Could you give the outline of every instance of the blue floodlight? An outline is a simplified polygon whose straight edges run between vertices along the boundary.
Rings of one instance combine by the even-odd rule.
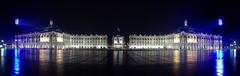
[[[218,25],[221,26],[223,25],[223,21],[222,18],[219,18],[218,21]]]
[[[17,17],[15,20],[15,25],[19,25],[19,19]]]

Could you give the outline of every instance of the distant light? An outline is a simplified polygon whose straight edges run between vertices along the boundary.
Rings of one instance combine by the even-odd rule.
[[[185,18],[184,25],[184,26],[188,26],[187,18],[186,20]]]
[[[17,19],[19,18],[15,19],[15,24],[18,25],[19,25],[19,19]]]
[[[221,18],[219,18],[218,21],[218,25],[221,26],[223,25],[223,22]]]
[[[52,27],[53,24],[53,21],[51,19],[49,23]]]

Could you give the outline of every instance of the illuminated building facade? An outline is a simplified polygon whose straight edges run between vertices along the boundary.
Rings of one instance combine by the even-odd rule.
[[[124,37],[119,35],[115,36],[114,36],[112,40],[113,40],[113,47],[116,48],[124,48],[124,43],[125,45],[124,41]]]
[[[184,21],[184,26],[181,32],[164,35],[135,35],[137,34],[131,35],[129,37],[129,43],[128,45],[130,49],[146,49],[150,48],[155,49],[159,48],[176,49],[202,49],[206,50],[213,49],[222,49],[222,36],[218,35],[207,34],[192,32],[189,28],[187,22],[187,20]]]
[[[107,48],[107,42],[108,36],[106,35],[72,35],[70,40],[71,46],[69,47],[74,48]]]
[[[64,33],[62,33],[53,31],[51,32],[39,32],[26,34],[16,35],[15,37],[15,41],[16,47],[21,48],[107,48],[107,36],[105,35],[72,35]]]
[[[184,32],[183,30],[183,32],[171,34],[165,35],[130,35],[129,38],[129,48],[132,49],[141,49],[156,48],[160,48],[177,49],[221,49],[222,45],[222,36],[218,35],[205,34],[201,33],[192,33]]]
[[[70,36],[69,34],[54,32],[35,32],[37,33],[32,33],[17,35],[15,37],[15,41],[16,47],[21,48],[63,48],[68,47],[69,44],[70,46]]]
[[[129,49],[160,49],[164,48],[171,49],[202,49],[206,50],[217,49],[222,49],[222,36],[218,35],[207,34],[192,32],[181,31],[181,32],[163,35],[138,35],[134,34],[129,36],[128,40],[124,41],[124,36],[117,35],[112,37],[113,48],[126,48],[124,44],[127,44]],[[56,31],[52,30],[48,30],[52,28],[53,23],[54,22],[50,21],[50,27],[48,28],[43,32],[39,32],[24,34],[16,35],[15,38],[15,43],[16,47],[21,48],[100,48],[98,49],[104,48],[108,48],[108,36],[106,35],[77,35],[79,34],[74,35]],[[187,22],[185,19],[184,23],[184,27],[188,27]],[[118,29],[118,32],[120,32],[120,29]]]
[[[45,31],[41,32],[37,32],[24,34],[15,35],[15,47],[20,48],[107,48],[107,35],[74,35],[61,32],[60,32],[54,28],[53,27],[53,23],[54,22],[50,21],[50,26],[43,30]]]
[[[129,35],[129,40],[128,45],[130,49],[142,49],[155,48],[155,49],[159,48],[180,49],[220,49],[222,46],[222,37],[218,35],[205,34],[201,33],[193,33],[182,32],[178,33],[165,35]],[[54,32],[38,32],[26,34],[16,35],[15,37],[15,41],[16,47],[23,48],[107,48],[108,43],[107,42],[108,36],[106,35],[72,35],[64,33]],[[124,37],[120,36],[121,37],[116,36],[118,37],[113,37],[113,44],[114,48],[123,48],[124,44]]]

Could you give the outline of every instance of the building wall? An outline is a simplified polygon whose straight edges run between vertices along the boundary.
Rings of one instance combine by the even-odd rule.
[[[199,33],[193,33],[179,32],[181,33],[176,33],[165,35],[130,35],[129,38],[129,48],[132,49],[138,49],[159,48],[177,49],[221,49],[222,45],[222,36],[216,35],[207,34]]]
[[[107,35],[75,35],[71,36],[71,47],[74,48],[107,48],[107,37],[108,39]]]
[[[199,33],[191,33],[182,32],[178,33],[174,33],[165,35],[140,35],[132,34],[134,35],[129,35],[129,40],[128,45],[130,49],[159,49],[163,48],[174,49],[221,49],[222,47],[222,36],[216,35],[207,34]],[[54,32],[35,32],[37,33],[32,33],[17,35],[15,37],[15,43],[16,47],[21,48],[108,48],[108,36],[106,35],[72,35],[64,33]],[[115,38],[112,39],[115,40]]]
[[[143,48],[163,48],[164,47],[165,39],[166,41],[165,37],[166,38],[165,36],[151,35],[137,35],[133,34],[135,35],[129,35],[129,48],[134,48],[138,49]]]
[[[107,48],[107,36],[105,35],[72,35],[64,33],[52,32],[41,32],[43,33],[37,32],[39,33],[32,33],[17,35],[15,37],[15,43],[16,47],[21,48]]]
[[[113,36],[112,41],[113,39],[112,44],[113,42],[113,48],[124,48],[124,43],[125,45],[124,38],[125,37],[118,35],[117,36]]]

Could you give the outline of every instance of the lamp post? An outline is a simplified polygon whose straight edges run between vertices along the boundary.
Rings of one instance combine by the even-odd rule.
[[[14,36],[14,41],[15,41],[15,48],[18,48],[18,37],[16,37],[16,35]],[[19,25],[19,19],[17,17],[14,22],[15,25]],[[16,31],[19,32],[19,31]],[[18,30],[18,29],[17,30]],[[17,33],[18,34],[18,33]]]
[[[19,48],[18,44],[19,40],[19,37],[16,37],[17,33],[18,35],[21,31],[19,30],[21,30],[18,26],[17,28],[17,32],[15,36],[13,37],[15,37],[14,39],[16,46],[15,44],[15,48]],[[14,24],[17,26],[21,25],[20,24],[20,20],[21,19],[17,18],[14,20]]]
[[[220,41],[222,41],[222,33],[221,34],[223,23],[223,19],[224,18],[220,17],[218,19],[218,27],[219,25],[218,33],[220,36],[219,41],[219,45],[220,47],[219,46],[220,50],[222,46],[222,42],[221,43]]]

